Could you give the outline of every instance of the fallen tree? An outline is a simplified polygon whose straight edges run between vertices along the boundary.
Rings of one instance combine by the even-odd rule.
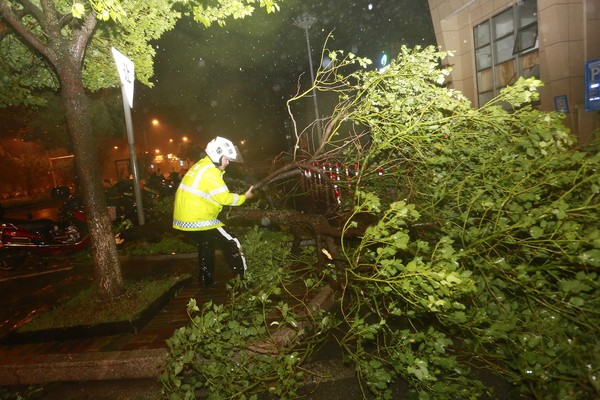
[[[438,67],[446,54],[432,48],[411,50],[404,48],[387,70],[369,71],[367,61],[350,54],[330,52],[335,67],[317,72],[316,89],[339,96],[315,154],[302,153],[300,143],[307,131],[296,133],[298,144],[283,168],[276,169],[259,184],[264,189],[285,188],[286,195],[311,200],[315,190],[334,192],[334,202],[318,216],[261,208],[228,214],[230,219],[279,226],[278,232],[255,228],[245,239],[244,247],[249,256],[251,288],[233,285],[232,304],[224,307],[189,308],[192,324],[173,336],[171,360],[162,380],[171,393],[184,394],[205,387],[213,396],[247,396],[269,390],[283,398],[294,398],[302,380],[302,365],[316,345],[334,336],[367,392],[378,398],[392,398],[392,382],[406,381],[414,398],[479,398],[493,389],[477,378],[474,370],[485,370],[514,384],[515,396],[573,398],[598,397],[600,302],[599,156],[597,143],[586,149],[577,148],[558,114],[541,112],[534,107],[540,81],[521,79],[483,107],[475,109],[461,93],[442,87],[449,70]],[[226,361],[260,338],[268,341],[281,328],[303,340],[283,340],[277,356],[252,356],[228,365]],[[315,309],[291,288],[300,281],[307,295],[328,284],[340,289],[334,310]],[[357,166],[355,175],[341,184],[323,162]],[[307,231],[316,246],[297,248]],[[208,363],[198,363],[197,355],[211,353],[215,359]],[[232,385],[212,385],[218,376]],[[312,88],[290,101],[290,111],[294,101],[311,92]],[[317,176],[320,180],[318,186],[306,183]],[[224,344],[235,336],[235,344]]]

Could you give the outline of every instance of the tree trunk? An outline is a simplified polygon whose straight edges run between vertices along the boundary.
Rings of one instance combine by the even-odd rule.
[[[98,295],[110,301],[123,292],[123,284],[117,249],[113,234],[111,222],[108,215],[106,200],[103,191],[97,156],[97,148],[90,121],[89,100],[84,90],[80,67],[72,60],[64,60],[57,68],[62,90],[62,99],[74,151],[78,181],[78,188],[82,196],[91,238],[94,268],[94,280]]]

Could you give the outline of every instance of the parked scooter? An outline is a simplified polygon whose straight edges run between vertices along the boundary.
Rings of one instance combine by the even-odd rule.
[[[150,175],[147,180],[146,187],[150,190],[157,194],[161,197],[166,197],[174,195],[182,179],[181,175],[177,172],[172,171],[167,177],[160,175],[155,172]]]
[[[108,207],[113,209],[113,214],[111,218],[116,225],[128,220],[134,226],[138,220],[137,206],[132,179],[123,179],[111,187],[104,189]],[[152,220],[153,215],[153,207],[154,199],[157,194],[147,190],[141,190],[144,213],[146,221]]]
[[[85,214],[81,205],[73,198],[68,198],[63,203],[58,213],[59,217],[57,221],[50,219],[26,219],[0,218],[0,269],[9,270],[22,266],[30,255],[48,255],[70,253],[86,247],[90,241]]]

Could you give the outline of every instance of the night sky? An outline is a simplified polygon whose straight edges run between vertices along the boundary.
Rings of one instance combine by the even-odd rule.
[[[329,33],[334,36],[327,44],[328,49],[340,49],[371,58],[376,65],[384,52],[393,58],[401,45],[413,46],[435,44],[427,0],[284,0],[280,12],[269,14],[258,8],[253,15],[243,20],[230,20],[224,28],[217,25],[208,29],[189,19],[182,19],[173,31],[166,33],[155,45],[156,50],[154,88],[149,89],[140,84],[136,84],[133,114],[136,125],[148,124],[146,141],[165,140],[164,135],[175,137],[185,135],[195,142],[205,142],[216,135],[226,136],[235,141],[245,140],[252,149],[251,153],[268,157],[286,148],[286,135],[290,135],[292,130],[285,102],[295,93],[298,81],[304,89],[310,85],[310,73],[305,31],[294,24],[294,19],[306,13],[316,17],[316,21],[309,31],[312,57],[315,71],[320,62],[322,49]],[[307,99],[304,115],[314,120],[313,99]],[[161,122],[162,133],[148,125],[154,117]],[[328,116],[328,105],[324,102],[318,106],[321,116]]]

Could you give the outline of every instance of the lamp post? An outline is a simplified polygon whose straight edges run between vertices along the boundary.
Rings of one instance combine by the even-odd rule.
[[[294,19],[294,23],[298,28],[304,29],[306,38],[307,48],[311,78],[311,82],[313,86],[313,101],[318,133],[317,134],[322,135],[322,130],[318,106],[313,65],[310,42],[308,31],[311,26],[316,22],[316,18],[308,14],[305,14]],[[314,134],[311,132],[309,143],[309,151],[315,151],[317,146],[315,145]],[[317,139],[317,145],[320,145],[320,136]],[[310,148],[312,144],[312,149]]]
[[[148,153],[148,143],[146,134],[145,123],[144,126],[144,131],[143,129],[145,144],[145,152]],[[155,128],[159,126],[160,126],[160,122],[158,119],[154,118],[149,123]]]

